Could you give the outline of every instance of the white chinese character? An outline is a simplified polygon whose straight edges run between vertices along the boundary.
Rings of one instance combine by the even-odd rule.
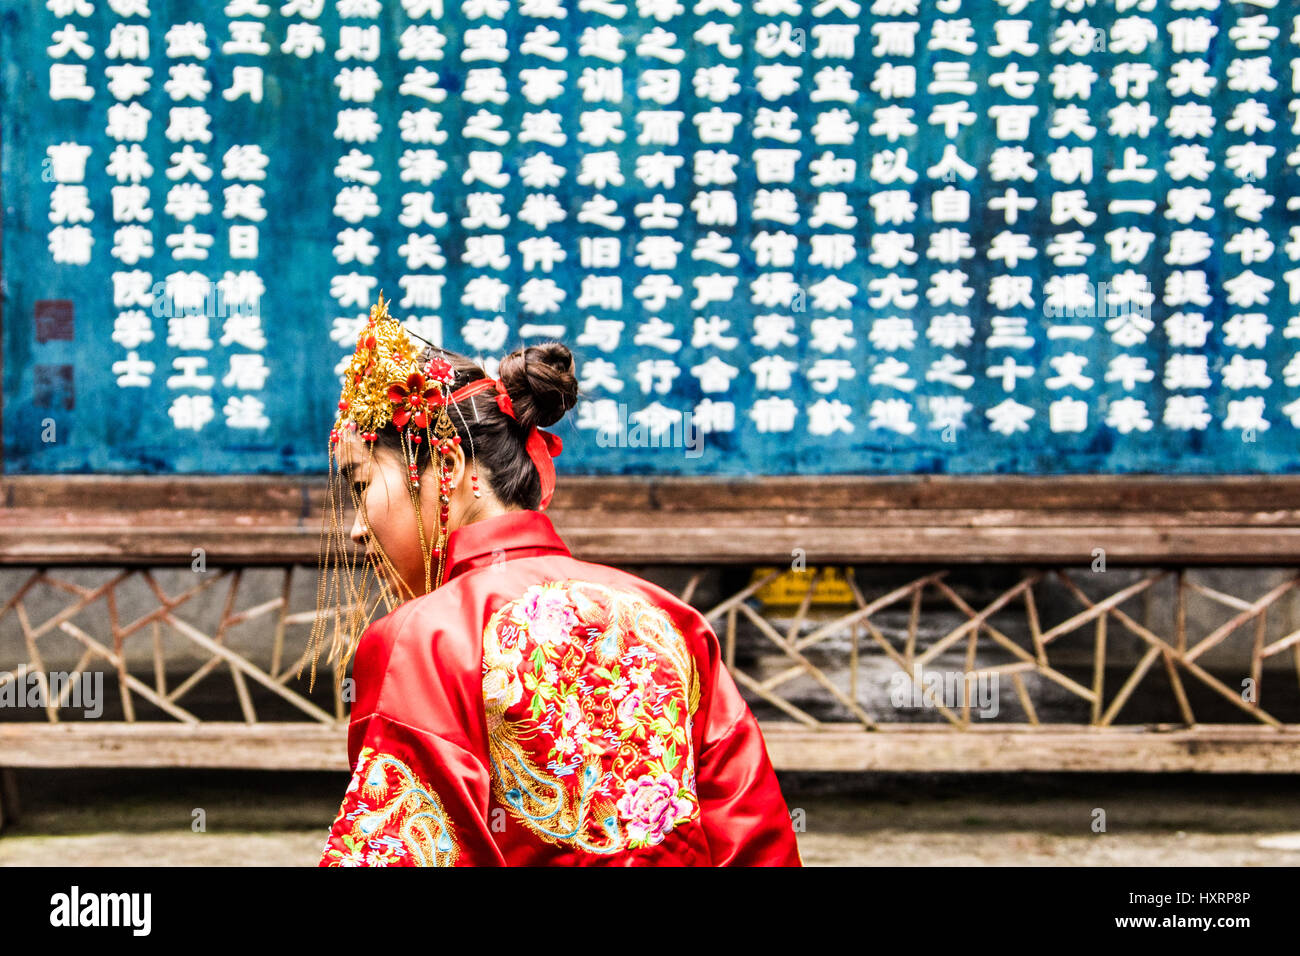
[[[257,227],[245,225],[232,225],[228,230],[228,236],[229,254],[232,259],[256,259],[259,255],[259,248],[260,234]]]
[[[799,364],[776,354],[759,357],[748,367],[755,377],[755,388],[763,390],[786,391],[792,387],[792,373],[797,370]]]
[[[1225,345],[1235,348],[1266,348],[1268,333],[1274,329],[1267,321],[1267,315],[1263,313],[1245,313],[1235,315],[1223,325]]]
[[[724,362],[716,356],[712,356],[709,360],[700,365],[695,366],[690,370],[701,382],[701,390],[705,392],[724,392],[729,390],[731,380],[740,373],[738,369]],[[670,351],[676,351],[676,347],[680,344],[673,340],[674,346]]]
[[[134,265],[143,259],[152,258],[154,254],[152,232],[144,226],[133,225],[122,227],[116,230],[114,236],[114,245],[110,253],[125,265]]]
[[[406,261],[409,271],[424,268],[442,269],[446,264],[446,259],[435,236],[421,235],[411,233],[404,244],[397,251]]]
[[[1086,430],[1088,417],[1088,404],[1081,400],[1069,397],[1064,397],[1049,403],[1049,429],[1055,433],[1069,432],[1080,433]]]
[[[1212,384],[1208,369],[1208,356],[1202,354],[1174,353],[1166,361],[1162,383],[1167,390],[1209,388]]]
[[[866,377],[869,385],[886,385],[890,388],[897,389],[901,392],[913,392],[917,386],[917,380],[907,377],[907,363],[891,357],[879,361],[871,371],[871,375]]]
[[[374,235],[370,230],[363,228],[347,228],[340,231],[337,236],[338,241],[332,252],[335,259],[340,265],[355,261],[367,266],[372,265],[379,252],[379,247],[373,244]]]
[[[173,401],[167,410],[177,429],[189,429],[197,432],[215,417],[212,395],[179,395]],[[169,386],[179,378],[184,383],[184,377],[174,376],[168,379]],[[182,360],[175,359],[174,365]],[[183,384],[171,387],[184,387]],[[206,362],[205,358],[200,360]]]
[[[320,17],[324,9],[325,0],[288,0],[282,6],[280,12],[283,17],[300,16],[304,18],[314,20]]]
[[[1211,419],[1206,398],[1200,395],[1182,396],[1168,396],[1162,420],[1167,427],[1179,430],[1206,430]]]
[[[113,197],[113,222],[147,222],[153,219],[153,209],[149,208],[149,186],[130,185],[132,186],[114,186],[108,191]]]
[[[206,76],[206,68],[202,64],[176,64],[169,67],[169,79],[163,86],[174,102],[189,98],[200,101],[205,100],[212,87]]]
[[[68,17],[74,15],[85,17],[93,15],[93,4],[88,0],[46,0],[46,7],[57,17]]]
[[[115,99],[122,101],[145,95],[150,89],[149,81],[153,73],[152,68],[140,66],[136,64],[119,64],[106,67],[105,74],[108,79],[108,90]]]
[[[93,220],[93,214],[90,208],[88,187],[81,185],[69,185],[60,183],[53,187],[50,203],[49,221],[53,223],[69,223],[88,222]]]
[[[267,214],[261,203],[265,192],[260,186],[235,184],[223,188],[225,204],[222,218],[242,218],[257,222],[263,221]]]
[[[399,60],[443,60],[447,37],[434,25],[411,25],[404,30],[399,39]]]
[[[93,54],[94,50],[86,41],[89,37],[89,33],[78,30],[70,24],[66,24],[63,29],[52,33],[51,37],[54,43],[47,48],[47,55],[54,59],[61,59],[69,53],[74,53],[82,59],[89,59]]]
[[[89,265],[94,239],[90,229],[81,225],[67,226],[59,225],[51,229],[48,236],[48,246],[53,263],[77,265]]]
[[[271,10],[268,5],[257,0],[228,0],[224,10],[224,15],[230,18],[245,16],[264,18],[270,15]]]
[[[356,102],[373,102],[376,94],[382,87],[382,82],[374,68],[368,67],[342,68],[335,78],[335,84],[339,89],[340,100]]]
[[[593,346],[605,352],[610,352],[617,349],[624,323],[613,319],[600,319],[593,316],[588,316],[585,321],[584,331],[577,337],[577,344],[583,346]],[[592,363],[588,362],[584,364],[584,371],[588,370]],[[617,390],[623,388],[620,382]]]
[[[212,117],[204,107],[172,107],[169,112],[169,125],[165,135],[173,142],[188,141],[211,142],[213,135],[208,127]]]
[[[903,434],[913,434],[917,426],[910,418],[912,403],[900,398],[881,399],[872,401],[869,411],[871,418],[869,426],[873,429],[884,429]]]
[[[404,308],[442,308],[442,286],[446,284],[447,276],[401,276],[397,282],[406,293],[399,304]],[[506,325],[499,315],[490,321],[494,342],[499,330],[501,342],[506,336]],[[498,282],[496,304],[502,306],[505,292],[503,282]],[[495,351],[501,346],[499,341],[495,346],[480,346],[480,351]],[[461,328],[461,336],[468,342],[472,340]],[[486,327],[477,325],[472,328],[481,329]],[[494,312],[500,312],[503,308],[495,308]],[[469,299],[473,301],[473,293]]]
[[[338,302],[340,308],[346,308],[350,306],[365,307],[371,300],[375,288],[378,282],[378,278],[352,273],[333,276],[330,285],[330,293]]]
[[[749,414],[760,433],[787,432],[792,430],[797,407],[794,401],[788,398],[774,396],[754,401]]]
[[[823,358],[814,361],[806,374],[814,391],[821,393],[829,393],[835,391],[840,381],[852,380],[857,375],[852,363],[846,359],[837,359]]]
[[[223,93],[223,99],[232,102],[242,96],[247,96],[252,102],[259,103],[263,100],[263,67],[234,66],[232,69],[231,84]]]
[[[55,100],[76,99],[84,102],[93,99],[94,91],[87,83],[88,68],[84,65],[76,64],[52,64],[49,69],[49,98]]]
[[[855,430],[847,418],[852,407],[837,399],[819,399],[808,407],[808,433],[812,435],[825,436],[840,431],[850,434]],[[908,421],[913,430],[916,426]]]
[[[929,399],[929,409],[932,419],[928,427],[932,430],[953,431],[967,428],[964,419],[966,414],[972,410],[974,406],[963,397],[959,396],[934,396]]]
[[[187,22],[171,26],[165,35],[165,40],[167,45],[166,54],[169,58],[185,58],[208,59],[212,53],[206,44],[207,38],[206,27],[202,23]]]
[[[377,140],[382,129],[376,110],[365,108],[352,108],[338,111],[337,124],[333,137],[345,142],[360,143],[369,143]]]
[[[339,32],[339,47],[335,55],[337,61],[356,59],[372,62],[378,59],[381,39],[380,28],[376,26],[365,27],[353,26],[341,26]],[[475,31],[467,31],[467,35]]]
[[[114,330],[111,336],[113,341],[128,349],[136,349],[142,344],[153,341],[155,337],[148,314],[142,310],[121,311],[117,316],[114,323]]]
[[[287,24],[285,39],[281,45],[281,52],[291,54],[304,59],[324,50],[326,45],[321,25],[297,22]]]
[[[1010,435],[1016,431],[1025,432],[1029,431],[1028,422],[1034,415],[1033,409],[1028,406],[1015,402],[1012,398],[1008,398],[999,404],[990,408],[986,412],[986,417],[990,420],[990,429],[1004,435]]]
[[[46,150],[48,167],[55,183],[80,183],[84,181],[86,163],[91,153],[91,147],[73,142],[64,142],[59,144],[48,146]]]
[[[229,361],[228,372],[222,381],[222,386],[238,388],[242,390],[257,390],[264,387],[265,380],[269,373],[262,355],[258,353],[250,354],[232,354]],[[228,335],[223,337],[221,342],[224,346],[234,339]],[[231,326],[227,321],[226,328]],[[248,346],[256,348],[260,346]]]
[[[180,234],[169,234],[166,238],[166,244],[171,250],[172,259],[177,261],[194,259],[203,260],[208,259],[208,250],[214,242],[214,237],[206,233],[199,233],[193,225],[186,225]]]
[[[222,410],[228,428],[264,430],[270,426],[270,420],[264,413],[265,404],[256,396],[230,396]],[[223,384],[236,374],[233,367],[236,357],[232,356],[232,371],[223,380]],[[261,355],[247,357],[261,361]],[[269,373],[268,369],[263,369],[263,373]]]
[[[927,339],[937,347],[948,349],[972,344],[974,331],[969,316],[951,313],[933,315],[927,329]]]
[[[266,180],[265,170],[269,160],[258,144],[231,146],[223,156],[223,177],[227,179],[250,180]]]
[[[169,331],[166,344],[171,347],[190,350],[210,350],[213,344],[209,336],[210,319],[206,316],[199,314],[169,317],[168,322]],[[177,364],[174,360],[174,367],[181,368],[191,375],[193,370],[206,366],[206,358],[189,356],[185,365]],[[213,379],[207,378],[205,384],[199,384],[198,380],[187,380],[188,386],[206,388],[211,386]],[[169,387],[182,387],[173,384],[169,379]]]
[[[1261,396],[1254,396],[1238,400],[1230,400],[1227,404],[1227,414],[1223,422],[1224,429],[1235,428],[1254,431],[1266,431],[1272,426],[1263,416],[1265,409],[1265,399]]]
[[[176,184],[168,191],[164,212],[182,222],[189,222],[198,216],[210,214],[212,209],[207,190],[196,183]]]
[[[266,56],[270,51],[270,44],[260,37],[266,32],[266,25],[253,20],[232,20],[230,24],[230,39],[221,44],[221,52],[231,57],[240,53],[250,53],[254,56]]]
[[[961,374],[967,366],[966,362],[957,358],[949,353],[945,353],[942,357],[932,362],[926,373],[926,382],[939,382],[963,389],[969,389],[975,382],[974,376],[967,374]]]

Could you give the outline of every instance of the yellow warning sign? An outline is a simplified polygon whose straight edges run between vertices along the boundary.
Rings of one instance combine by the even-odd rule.
[[[851,605],[855,600],[846,576],[846,569],[837,567],[818,567],[801,571],[789,570],[770,581],[754,594],[762,604],[769,607],[798,607],[804,600],[811,587],[812,593],[810,608]],[[779,569],[773,567],[754,569],[751,579],[751,584]]]

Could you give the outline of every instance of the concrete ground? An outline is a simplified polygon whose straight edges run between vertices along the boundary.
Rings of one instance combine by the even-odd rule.
[[[782,786],[796,823],[802,856],[807,865],[1170,865],[1215,866],[1300,865],[1300,779],[1272,776],[1009,774],[967,776],[782,774]],[[119,865],[191,865],[314,866],[347,782],[346,775],[319,772],[84,771],[17,771],[23,816],[0,836],[0,866]]]

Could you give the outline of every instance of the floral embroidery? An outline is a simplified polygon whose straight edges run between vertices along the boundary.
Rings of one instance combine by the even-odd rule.
[[[460,853],[451,823],[435,792],[404,763],[392,756],[364,746],[323,854],[323,864],[329,866],[384,866],[393,865],[452,866]],[[340,831],[339,822],[351,823],[350,830]]]
[[[676,827],[698,817],[691,720],[699,701],[698,675],[685,641],[669,616],[638,593],[589,582],[559,581],[536,585],[495,612],[486,626],[483,644],[483,688],[494,792],[514,817],[545,841],[602,853],[658,844]]]
[[[662,842],[664,835],[671,830],[677,820],[684,817],[689,818],[692,813],[691,804],[677,796],[679,787],[676,780],[668,773],[655,778],[647,774],[634,781],[629,782],[617,806],[620,815],[628,820],[627,828],[630,836],[637,840],[653,845]]]

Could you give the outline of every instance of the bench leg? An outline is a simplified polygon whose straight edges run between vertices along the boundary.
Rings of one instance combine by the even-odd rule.
[[[16,773],[11,769],[0,767],[0,830],[17,823],[20,813]]]

